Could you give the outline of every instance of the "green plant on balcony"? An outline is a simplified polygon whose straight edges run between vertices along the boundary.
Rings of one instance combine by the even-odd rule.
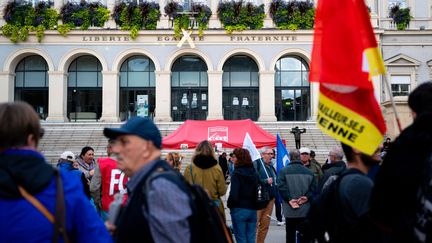
[[[203,31],[207,29],[208,29],[209,20],[212,14],[211,10],[210,9],[207,5],[200,4],[196,4],[194,3],[191,8],[193,15],[194,19],[198,24],[198,34],[200,37],[203,36]]]
[[[130,30],[130,35],[132,39],[136,38],[139,30],[144,29],[148,30],[152,30],[156,29],[157,22],[160,18],[160,8],[158,3],[150,2],[143,2],[138,5],[134,2],[127,3],[121,2],[116,5],[113,12],[112,16],[118,26],[123,30]]]
[[[24,41],[27,39],[29,32],[34,31],[36,32],[36,36],[39,42],[41,42],[44,36],[44,31],[48,29],[54,29],[57,24],[58,16],[57,12],[52,7],[52,2],[40,2],[34,8],[30,2],[27,2],[10,1],[6,6],[3,14],[6,24],[2,28],[2,34],[7,37],[13,42]]]
[[[179,3],[171,1],[171,2],[166,3],[168,4],[164,7],[164,10],[166,14],[173,23],[174,31],[174,35],[177,39],[181,37],[181,29],[188,29],[189,27],[189,16],[185,14],[181,14],[183,13],[183,8]]]
[[[398,4],[391,6],[389,13],[389,17],[392,18],[393,22],[395,23],[398,30],[404,30],[408,27],[410,22],[413,17],[410,14],[410,8],[401,8],[399,4]]]
[[[314,7],[313,2],[309,1],[289,1],[287,2],[283,0],[273,0],[270,6],[269,12],[271,17],[277,28],[286,30],[286,29],[290,30],[307,29],[312,29],[314,24],[315,11]]]
[[[227,2],[220,2],[218,6],[218,17],[221,22],[228,33],[230,34],[234,31],[240,31],[248,29],[261,29],[263,26],[265,16],[263,4],[257,6],[251,3],[245,3],[242,1],[231,1]]]
[[[193,3],[191,7],[191,12],[185,12],[183,7],[179,3],[170,1],[172,2],[168,2],[164,9],[167,15],[172,22],[173,20],[174,35],[177,39],[181,37],[181,30],[192,28],[195,20],[198,25],[198,35],[203,37],[203,31],[208,29],[208,25],[211,14],[212,14],[210,9],[207,5]]]
[[[65,36],[70,29],[79,28],[82,30],[87,30],[91,26],[98,27],[102,27],[109,18],[109,10],[99,2],[95,3],[89,3],[83,0],[79,3],[75,3],[69,2],[64,5],[61,10],[60,16],[63,22],[63,25],[59,26],[58,30],[61,34]]]

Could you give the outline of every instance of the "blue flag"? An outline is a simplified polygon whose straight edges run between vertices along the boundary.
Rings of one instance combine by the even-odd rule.
[[[281,138],[280,137],[278,133],[277,135],[277,153],[276,170],[278,175],[279,173],[279,171],[290,162],[289,159],[289,154],[286,148],[282,142]]]

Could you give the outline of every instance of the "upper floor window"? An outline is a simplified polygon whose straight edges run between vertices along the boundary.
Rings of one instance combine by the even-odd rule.
[[[84,0],[87,2],[91,3],[95,3],[100,2],[102,4],[106,4],[107,0]],[[65,0],[62,2],[66,3],[70,2],[71,3],[79,3],[83,1],[81,0]],[[32,0],[35,1],[39,1],[37,0]],[[131,2],[132,0],[128,1]],[[135,1],[137,0],[134,0]]]
[[[393,96],[408,96],[410,91],[410,89],[411,79],[409,75],[392,75],[391,78],[391,87]]]
[[[223,67],[223,78],[222,76],[223,83],[223,87],[259,87],[259,80],[258,67],[254,60],[247,56],[238,55],[232,57],[227,60]]]
[[[408,7],[408,5],[407,0],[389,0],[388,3],[388,7],[390,8],[394,6],[394,5],[398,5],[401,7],[399,8],[404,8]]]

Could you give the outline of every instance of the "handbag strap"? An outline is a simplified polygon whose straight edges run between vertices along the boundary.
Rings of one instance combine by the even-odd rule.
[[[70,242],[66,231],[66,220],[65,207],[64,192],[63,185],[59,169],[55,169],[57,190],[56,197],[56,211],[54,227],[53,242],[58,242],[59,234],[59,232],[62,236],[65,243],[69,243]]]
[[[59,233],[61,233],[63,237],[64,243],[68,243],[70,242],[67,235],[65,224],[65,213],[64,194],[62,182],[60,173],[58,169],[55,169],[56,179],[56,188],[57,192],[56,199],[56,213],[55,218],[41,202],[25,190],[22,186],[17,186],[22,196],[29,202],[45,216],[54,226],[53,238],[52,241],[54,242],[58,242]]]
[[[22,186],[18,186],[18,188],[22,196],[35,207],[52,223],[54,223],[54,216],[47,210],[45,206],[44,206],[34,197],[25,190]]]

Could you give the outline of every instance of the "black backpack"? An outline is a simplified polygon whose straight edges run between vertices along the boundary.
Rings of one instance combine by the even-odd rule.
[[[160,167],[164,170],[158,170],[151,175],[147,180],[146,187],[156,178],[162,177],[174,183],[190,196],[190,203],[192,210],[192,215],[189,220],[191,231],[191,242],[195,242],[200,243],[204,242],[209,243],[232,243],[232,236],[223,218],[220,214],[217,207],[209,197],[206,191],[200,185],[191,185],[186,181],[182,175],[177,172],[163,166]]]
[[[345,217],[343,214],[342,205],[339,194],[339,186],[343,177],[350,174],[356,174],[361,172],[354,170],[346,170],[339,175],[335,175],[332,181],[323,190],[311,203],[311,207],[308,213],[307,219],[303,225],[303,232],[306,234],[307,238],[314,239],[323,239],[326,232],[330,238],[329,242],[342,242],[340,237],[351,231],[347,227]]]

